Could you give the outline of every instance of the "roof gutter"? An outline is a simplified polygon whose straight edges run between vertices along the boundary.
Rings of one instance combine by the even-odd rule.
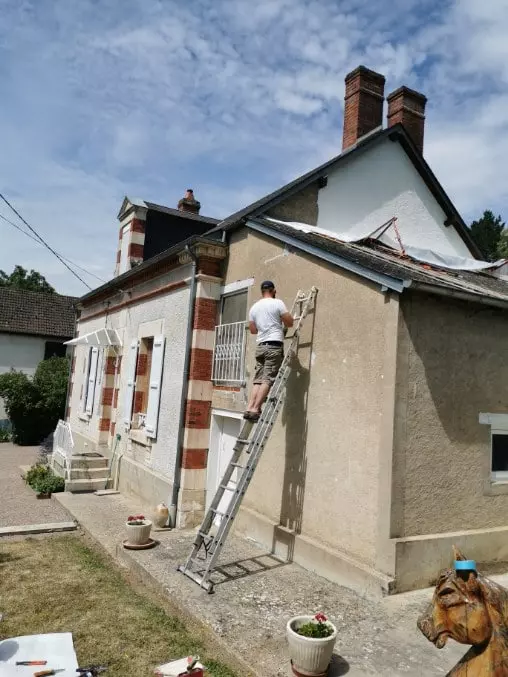
[[[444,288],[426,283],[416,282],[411,282],[411,289],[449,298],[451,297],[462,301],[478,303],[487,306],[508,310],[508,300],[496,299],[491,297],[487,297],[449,288]]]
[[[185,424],[185,416],[186,406],[189,389],[189,373],[194,321],[194,314],[197,284],[197,272],[198,260],[194,253],[187,244],[184,249],[192,259],[192,267],[190,293],[186,334],[186,338],[182,388],[180,404],[179,426],[174,476],[171,499],[169,503],[169,516],[170,526],[175,527],[179,494],[181,483],[181,477]]]
[[[304,252],[369,280],[381,286],[382,291],[392,290],[400,293],[411,283],[407,280],[395,278],[384,274],[373,271],[359,264],[337,255],[327,252],[320,248],[301,241],[296,238],[281,233],[249,218],[246,225],[251,229],[273,238],[277,239],[294,248]]]

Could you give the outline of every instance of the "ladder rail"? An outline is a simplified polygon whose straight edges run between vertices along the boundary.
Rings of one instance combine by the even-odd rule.
[[[315,299],[318,290],[313,286],[307,297],[302,291],[298,292],[292,305],[291,314],[296,320],[291,336],[286,337],[290,344],[277,375],[271,388],[259,419],[256,423],[245,419],[233,449],[233,453],[196,536],[192,550],[185,564],[178,567],[178,570],[185,574],[209,592],[213,591],[213,584],[208,579],[220,554],[252,478],[260,457],[269,438],[285,398],[287,381],[291,372],[291,363],[297,351],[301,325]],[[247,461],[234,488],[228,485],[236,468],[240,466],[238,462],[243,451],[247,452]],[[197,557],[203,547],[205,551],[205,558],[198,561],[205,566],[200,568],[201,573],[192,570],[192,564],[196,563]],[[230,492],[229,500],[224,512],[219,512],[218,507],[226,492]],[[217,516],[221,518],[216,532],[213,536],[209,533]],[[299,316],[295,317],[296,310],[299,305]],[[250,436],[253,426],[254,430]]]

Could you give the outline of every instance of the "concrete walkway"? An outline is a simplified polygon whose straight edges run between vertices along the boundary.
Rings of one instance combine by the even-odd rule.
[[[417,616],[430,599],[431,591],[421,591],[389,598],[378,602],[368,601],[293,564],[282,564],[251,542],[232,535],[221,557],[221,573],[215,574],[216,585],[214,595],[208,595],[191,581],[176,571],[177,565],[184,561],[190,550],[193,533],[177,531],[160,531],[153,534],[161,542],[155,549],[138,552],[127,551],[120,545],[124,537],[124,523],[128,514],[141,511],[148,516],[150,511],[120,495],[98,496],[91,494],[75,494],[61,493],[56,498],[93,538],[121,563],[168,597],[182,613],[204,624],[215,632],[217,643],[247,665],[242,675],[261,677],[286,677],[290,673],[285,637],[285,628],[288,618],[301,613],[324,611],[338,627],[337,654],[330,676],[366,677],[372,675],[433,677],[446,674],[468,648],[451,642],[440,652],[415,629]]]
[[[68,513],[53,499],[38,500],[33,490],[25,484],[21,477],[20,465],[32,465],[37,459],[39,451],[38,447],[19,447],[10,443],[0,443],[0,527],[4,527],[65,522],[69,521]]]

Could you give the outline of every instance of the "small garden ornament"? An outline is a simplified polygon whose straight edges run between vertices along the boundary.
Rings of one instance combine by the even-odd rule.
[[[314,616],[298,616],[290,619],[287,625],[287,638],[293,673],[297,677],[325,677],[331,661],[337,634],[336,628],[323,613],[318,613]]]
[[[450,637],[459,643],[472,645],[470,649],[453,669],[448,673],[448,677],[505,677],[508,673],[508,590],[477,573],[475,561],[467,560],[460,551],[454,548],[454,568],[441,572],[430,605],[418,620],[417,625],[421,632],[439,649],[443,648]]]

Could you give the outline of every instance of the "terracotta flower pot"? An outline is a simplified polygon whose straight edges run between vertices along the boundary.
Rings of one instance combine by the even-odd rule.
[[[286,632],[292,668],[295,675],[309,677],[325,677],[329,665],[331,661],[332,656],[337,634],[336,627],[327,620],[327,624],[333,628],[333,632],[330,636],[322,638],[315,638],[303,636],[297,633],[298,628],[307,623],[312,622],[314,617],[309,615],[293,617],[288,621]]]
[[[126,523],[126,531],[127,543],[131,545],[144,545],[149,542],[152,525],[152,521],[144,519],[142,524],[137,525],[135,524]]]

